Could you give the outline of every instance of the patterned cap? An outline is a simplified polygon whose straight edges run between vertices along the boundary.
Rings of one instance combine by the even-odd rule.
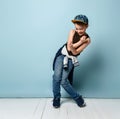
[[[78,15],[74,18],[75,19],[71,21],[74,23],[79,22],[85,23],[84,24],[88,25],[88,18],[84,15]]]

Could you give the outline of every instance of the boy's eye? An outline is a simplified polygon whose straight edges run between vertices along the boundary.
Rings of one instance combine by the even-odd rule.
[[[77,30],[82,30],[82,28],[74,28]]]

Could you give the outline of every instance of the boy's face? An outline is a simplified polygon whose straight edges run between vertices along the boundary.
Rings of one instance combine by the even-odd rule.
[[[88,26],[89,25],[79,24],[75,23],[74,26],[75,24],[75,30],[80,36],[84,34]]]

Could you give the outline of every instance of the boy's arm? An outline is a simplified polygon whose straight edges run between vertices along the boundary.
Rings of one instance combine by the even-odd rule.
[[[73,44],[73,46],[75,49],[79,47],[81,45],[86,42],[88,42],[87,36],[83,35],[85,36],[82,36],[78,42]]]
[[[83,42],[79,44],[75,45],[78,46],[76,45],[80,46],[76,49],[73,43],[72,42],[75,31],[76,30],[71,30],[69,34],[67,45],[67,50],[70,51],[75,55],[79,54],[80,53],[87,47],[91,40],[89,39],[91,38],[83,39]]]
[[[70,51],[71,51],[71,46],[73,41],[73,37],[75,33],[75,30],[71,30],[68,37],[67,46],[67,50]]]
[[[74,45],[71,45],[71,51],[74,55],[78,55],[80,53],[89,45],[91,41],[90,38],[87,38],[87,42],[84,42],[81,46],[76,49],[72,46]]]
[[[90,43],[91,42],[90,38],[85,39],[87,40],[87,41],[83,43],[80,47],[77,48],[76,51],[78,54],[82,52]]]

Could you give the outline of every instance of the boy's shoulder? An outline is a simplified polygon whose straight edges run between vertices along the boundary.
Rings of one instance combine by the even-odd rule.
[[[71,29],[69,33],[72,35],[76,34],[75,33],[75,30],[73,29]]]
[[[85,36],[88,38],[90,38],[90,35],[89,37],[88,33],[85,32]]]
[[[75,33],[75,29],[72,29],[69,31]]]

